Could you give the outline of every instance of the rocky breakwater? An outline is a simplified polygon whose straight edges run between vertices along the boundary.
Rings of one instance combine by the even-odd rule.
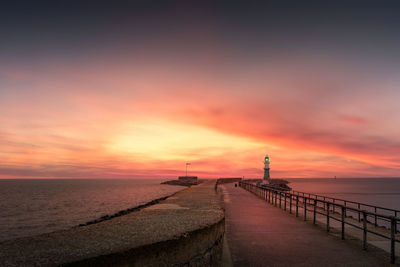
[[[191,186],[200,184],[202,181],[203,180],[198,180],[197,176],[179,176],[177,180],[173,180],[162,182],[161,184],[175,185],[184,186]]]
[[[220,205],[216,191],[214,190],[215,180],[203,182],[199,185],[188,188],[177,193],[173,196],[156,204],[131,213],[98,223],[37,236],[11,240],[0,243],[0,266],[56,266],[60,265],[81,266],[202,266],[216,266],[220,263],[224,230],[224,213]]]

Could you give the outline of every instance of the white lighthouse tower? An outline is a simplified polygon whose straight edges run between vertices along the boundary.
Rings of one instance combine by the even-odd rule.
[[[270,160],[268,154],[265,156],[264,163],[264,180],[265,180],[269,181],[270,179],[270,166],[269,168]]]

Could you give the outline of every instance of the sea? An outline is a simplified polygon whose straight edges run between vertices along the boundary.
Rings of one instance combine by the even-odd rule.
[[[12,179],[0,180],[0,241],[46,233],[70,228],[99,218],[106,215],[111,215],[123,210],[136,207],[156,199],[170,195],[185,188],[181,186],[161,185],[162,179]]]

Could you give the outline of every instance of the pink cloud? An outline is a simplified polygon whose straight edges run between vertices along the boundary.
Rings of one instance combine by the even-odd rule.
[[[12,80],[19,80],[24,79],[30,76],[26,73],[21,71],[0,71],[0,75]]]
[[[340,121],[341,120],[350,124],[357,125],[363,125],[367,123],[367,120],[364,118],[356,116],[342,115],[338,116],[338,117]]]

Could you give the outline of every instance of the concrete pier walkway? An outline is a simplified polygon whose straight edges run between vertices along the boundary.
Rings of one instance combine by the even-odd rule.
[[[239,187],[234,187],[234,184],[226,184],[218,186],[224,197],[224,202],[226,226],[226,238],[233,266],[354,266],[394,266],[389,264],[389,258],[383,253],[375,249],[364,251],[361,247],[350,240],[342,240],[325,232],[319,228],[309,223],[303,222],[301,218],[290,215],[284,211],[269,204],[250,193]]]
[[[0,266],[160,266],[217,266],[220,261],[224,231],[224,214],[220,204],[219,198],[215,191],[215,181],[210,180],[196,186],[185,189],[158,203],[128,214],[93,224],[30,237],[27,237],[0,242]]]

